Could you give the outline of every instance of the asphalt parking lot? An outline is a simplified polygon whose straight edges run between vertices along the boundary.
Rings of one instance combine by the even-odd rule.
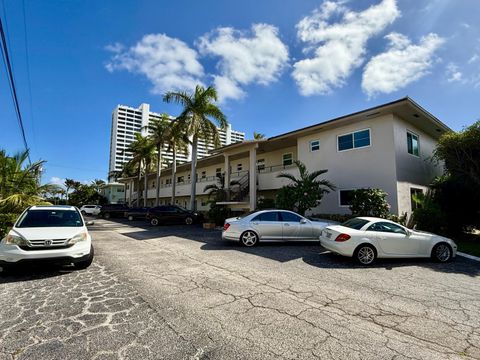
[[[151,227],[141,222],[121,222],[98,220],[91,230],[96,251],[95,263],[87,270],[75,271],[68,269],[26,269],[0,279],[0,359],[272,359],[480,359],[480,264],[463,258],[447,264],[439,264],[426,260],[379,261],[372,267],[364,268],[354,265],[350,260],[327,253],[315,243],[285,244],[266,244],[247,249],[220,239],[220,232],[205,230],[195,226]]]

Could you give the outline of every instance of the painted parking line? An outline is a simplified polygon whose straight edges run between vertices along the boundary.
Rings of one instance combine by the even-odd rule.
[[[457,255],[470,259],[475,261],[479,261],[480,263],[480,257],[478,257],[471,255],[461,252],[458,252],[457,250]]]

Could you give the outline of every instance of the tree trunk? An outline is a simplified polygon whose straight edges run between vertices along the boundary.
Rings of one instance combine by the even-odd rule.
[[[176,150],[175,143],[172,148],[173,157],[172,170],[172,190],[171,201],[171,205],[173,205],[175,204],[176,188]]]
[[[144,183],[144,200],[143,198],[144,207],[147,207],[148,186],[148,176],[149,164],[146,163],[145,166]]]
[[[156,206],[159,206],[160,190],[160,186],[161,166],[161,161],[162,157],[161,152],[161,147],[160,144],[157,148],[157,168],[156,185],[155,183],[156,189],[156,203],[155,201]]]
[[[140,190],[141,184],[141,167],[139,164],[138,175],[138,181],[136,205],[138,207],[140,207],[140,203],[141,189]]]
[[[193,135],[192,148],[192,152],[191,173],[191,189],[190,208],[191,212],[196,210],[196,176],[197,158],[197,154],[198,140],[197,135]]]

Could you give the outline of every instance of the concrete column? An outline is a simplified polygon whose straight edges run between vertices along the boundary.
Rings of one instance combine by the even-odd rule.
[[[132,180],[130,180],[129,187],[129,199],[128,204],[130,207],[132,203],[133,189],[134,181]]]
[[[225,189],[227,192],[227,201],[230,200],[230,163],[229,156],[228,154],[224,154],[225,161],[224,168],[224,175],[225,185]]]
[[[249,154],[249,189],[250,207],[250,211],[254,211],[256,207],[257,180],[256,155],[256,153],[257,147],[254,147],[250,149]]]

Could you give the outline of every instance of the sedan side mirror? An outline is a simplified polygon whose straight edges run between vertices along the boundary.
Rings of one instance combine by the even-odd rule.
[[[307,222],[308,221],[304,218],[303,217],[300,221],[300,224],[306,224]]]
[[[95,224],[94,221],[88,221],[87,223],[86,221],[86,226],[90,226]]]

